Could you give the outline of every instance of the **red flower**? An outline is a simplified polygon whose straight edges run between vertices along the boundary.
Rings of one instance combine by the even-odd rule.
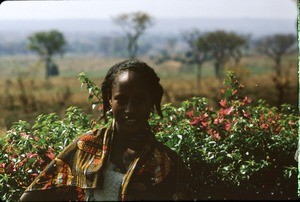
[[[189,123],[194,126],[198,125],[200,121],[200,117],[196,117]]]
[[[219,140],[220,138],[220,136],[218,132],[214,131],[213,131],[211,135],[212,135],[212,136],[215,140]]]
[[[226,131],[230,131],[231,123],[226,123],[224,128],[225,128]]]
[[[5,168],[6,163],[5,165],[5,163],[1,163],[0,166],[0,168]]]
[[[201,124],[201,127],[207,127],[209,124],[207,120],[207,118],[210,116],[206,113],[198,117],[194,117],[192,121],[190,121],[190,124],[194,126]]]
[[[232,106],[229,107],[225,109],[220,109],[219,114],[222,115],[228,115],[233,111],[234,107]]]
[[[241,105],[243,105],[248,104],[252,102],[252,100],[246,96],[245,96],[243,100],[241,101]]]
[[[203,127],[207,127],[209,125],[208,122],[206,122],[202,121],[201,124]]]
[[[222,100],[218,103],[223,107],[227,107],[227,100]]]
[[[218,132],[214,130],[210,129],[208,130],[208,134],[212,136],[214,139],[215,140],[219,140],[220,138],[220,136]]]
[[[268,129],[269,128],[269,124],[265,123],[263,123],[262,125],[261,123],[261,128],[264,129]]]
[[[243,116],[247,118],[250,118],[251,114],[248,112],[243,111]]]
[[[28,158],[33,158],[39,155],[35,153],[27,153],[26,156]]]
[[[224,119],[222,116],[221,118],[217,118],[213,120],[215,121],[212,123],[217,124],[221,123],[225,120]]]
[[[186,111],[186,116],[190,118],[194,117],[194,112],[195,111],[191,110],[187,112]]]

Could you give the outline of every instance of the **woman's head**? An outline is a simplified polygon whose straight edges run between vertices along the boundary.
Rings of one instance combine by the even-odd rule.
[[[159,82],[160,80],[152,68],[145,63],[137,60],[126,60],[111,67],[108,72],[102,84],[103,109],[104,117],[108,110],[112,109],[114,117],[119,124],[125,124],[124,127],[130,128],[138,126],[143,127],[146,123],[152,110],[156,109],[157,113],[162,117],[161,107],[160,105],[163,93],[163,89]]]

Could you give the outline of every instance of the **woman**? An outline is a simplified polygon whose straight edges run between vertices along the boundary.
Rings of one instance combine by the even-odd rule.
[[[49,200],[107,201],[155,200],[181,200],[192,199],[189,184],[190,176],[180,157],[173,151],[158,141],[152,132],[148,122],[150,114],[155,110],[162,117],[161,107],[160,105],[163,94],[163,90],[155,71],[145,63],[137,60],[127,60],[111,67],[102,84],[103,116],[106,120],[106,113],[111,111],[114,119],[109,126],[90,132],[79,137],[58,155],[26,190],[22,196],[20,201]]]

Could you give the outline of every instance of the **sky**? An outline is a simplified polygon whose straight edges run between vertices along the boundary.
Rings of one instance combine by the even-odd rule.
[[[0,20],[13,19],[11,20],[28,19],[109,19],[122,13],[126,13],[140,11],[146,12],[156,18],[254,18],[277,19],[297,19],[297,7],[296,0],[56,0],[44,1],[38,0],[32,1],[29,0],[25,1],[5,1],[0,4]]]

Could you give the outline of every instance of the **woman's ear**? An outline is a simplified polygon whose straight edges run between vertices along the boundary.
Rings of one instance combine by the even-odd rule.
[[[112,97],[111,93],[107,92],[106,97],[110,106],[112,106]]]

